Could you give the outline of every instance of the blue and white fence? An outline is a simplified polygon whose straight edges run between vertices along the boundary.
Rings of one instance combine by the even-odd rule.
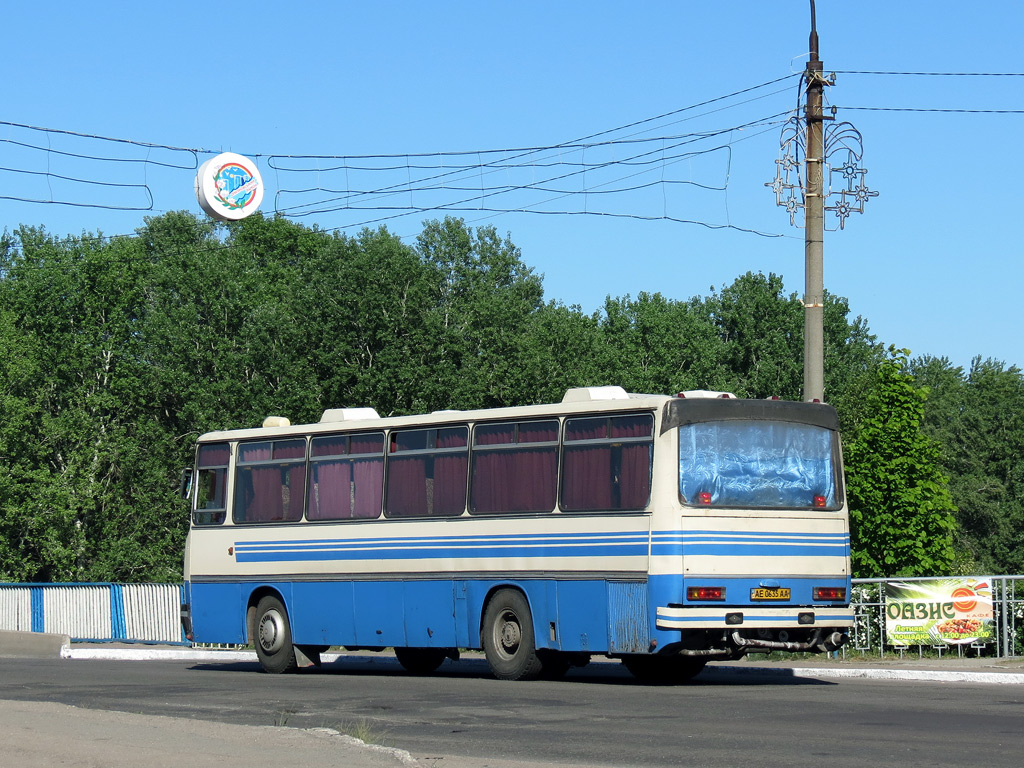
[[[0,584],[0,630],[40,632],[65,634],[75,641],[160,643],[187,644],[180,623],[180,607],[183,600],[183,584],[66,583],[62,584]]]

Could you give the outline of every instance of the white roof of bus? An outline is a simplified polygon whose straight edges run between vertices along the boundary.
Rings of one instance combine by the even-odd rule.
[[[441,424],[456,422],[521,418],[537,418],[556,415],[637,409],[656,410],[675,396],[627,393],[622,387],[577,387],[567,391],[561,403],[459,411],[445,410],[419,415],[379,417],[373,408],[328,409],[319,423],[285,425],[286,419],[275,420],[267,419],[269,426],[208,432],[199,438],[200,442],[242,439],[337,431],[341,428],[359,429]],[[721,397],[724,393],[701,390],[683,393],[687,397]]]

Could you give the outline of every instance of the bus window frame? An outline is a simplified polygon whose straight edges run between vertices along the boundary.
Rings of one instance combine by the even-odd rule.
[[[226,522],[230,496],[228,489],[233,454],[231,441],[223,441],[197,445],[195,470],[190,481],[192,485],[190,501],[192,524],[197,527],[208,528],[222,525]],[[207,478],[212,478],[211,483],[214,488],[219,483],[222,506],[199,506],[200,499],[204,494]],[[203,452],[211,452],[222,447],[226,452],[226,463],[203,463]],[[217,493],[212,498],[216,500]]]
[[[471,422],[450,423],[392,428],[387,431],[386,457],[384,478],[383,519],[400,520],[454,519],[465,515],[468,503],[471,444]],[[394,460],[414,459],[418,456],[429,457],[430,476],[426,475],[426,463],[424,467],[424,512],[403,513],[394,511],[391,506],[396,490],[390,483],[398,471],[394,466]],[[434,484],[437,474],[434,460],[439,457],[457,456],[461,454],[465,456],[465,468],[462,485],[462,505],[459,511],[434,512],[433,507],[437,500]],[[465,440],[463,445],[436,448],[438,433],[451,430],[463,430]],[[398,448],[398,441],[401,436],[419,432],[427,433],[426,445],[421,448]]]
[[[643,513],[649,509],[654,489],[654,448],[658,440],[656,412],[649,410],[615,411],[564,415],[562,419],[558,498],[559,511],[567,515],[597,515]],[[566,486],[566,463],[571,453],[578,448],[609,446],[612,452],[609,458],[613,461],[614,451],[626,445],[642,445],[647,445],[647,469],[646,494],[642,504],[617,506],[595,506],[580,508],[569,507],[565,502]],[[606,437],[592,438],[566,439],[570,421],[603,420],[607,422]],[[642,417],[650,423],[650,431],[646,436],[612,437],[612,421],[617,420],[633,419]],[[613,500],[617,494],[621,497],[621,480],[617,483],[611,474],[610,495]]]
[[[309,442],[307,459],[306,487],[302,523],[316,525],[349,522],[366,522],[382,519],[384,512],[384,495],[386,486],[387,454],[389,442],[387,429],[377,429],[346,432],[336,432],[321,434],[308,434]],[[309,516],[311,511],[310,500],[314,484],[314,467],[331,462],[345,463],[349,465],[349,483],[353,483],[351,468],[358,460],[377,459],[381,461],[379,495],[380,501],[377,514],[373,517],[353,515],[346,517],[335,517],[313,518]],[[314,447],[316,443],[339,438],[345,439],[346,449],[345,454],[322,454],[314,456]],[[379,452],[371,452],[351,453],[352,444],[355,439],[379,435],[381,447]],[[350,495],[350,512],[354,511],[353,505],[355,499]],[[351,488],[350,493],[356,492]]]
[[[473,422],[470,443],[470,462],[468,474],[467,509],[471,516],[485,518],[504,516],[543,516],[559,512],[559,489],[561,484],[563,420],[556,416],[544,418],[524,418]],[[552,490],[552,503],[549,508],[525,510],[477,510],[474,490],[478,453],[485,456],[512,452],[518,450],[545,450],[554,448],[554,486]],[[491,443],[479,444],[477,440],[478,430],[509,425],[514,428],[513,441],[506,443]],[[523,425],[540,425],[552,423],[555,429],[555,440],[531,441],[523,442],[519,439]]]
[[[845,486],[842,468],[842,448],[838,431],[831,428],[829,420],[802,420],[791,418],[774,419],[761,417],[743,418],[739,416],[726,419],[690,419],[674,425],[676,440],[676,478],[675,483],[678,499],[681,505],[689,509],[715,510],[738,509],[754,513],[791,512],[805,513],[814,512],[833,514],[843,511],[845,504]],[[745,423],[773,423],[782,426],[804,427],[828,432],[830,445],[829,456],[830,472],[833,485],[834,500],[832,504],[819,507],[814,506],[812,494],[811,504],[798,506],[768,505],[757,505],[748,500],[739,500],[735,502],[701,503],[697,500],[687,499],[683,493],[681,471],[683,441],[680,437],[682,429],[706,424],[725,425]]]
[[[299,435],[264,437],[258,439],[239,441],[235,447],[235,460],[233,466],[231,512],[232,524],[238,526],[263,526],[302,523],[305,517],[310,435],[305,433]],[[245,509],[246,517],[239,519],[239,494],[244,492],[240,482],[243,472],[249,471],[250,477],[258,469],[265,469],[269,467],[277,467],[281,473],[282,505],[282,512],[284,512],[283,489],[288,488],[288,512],[279,518],[263,519],[247,519],[249,510]],[[284,482],[284,477],[290,477],[288,469],[300,466],[302,470],[300,503],[297,515],[292,512],[294,491],[291,485]],[[276,444],[295,443],[303,442],[304,447],[301,457],[276,457]],[[243,459],[243,451],[261,444],[271,445],[269,458],[251,459]]]

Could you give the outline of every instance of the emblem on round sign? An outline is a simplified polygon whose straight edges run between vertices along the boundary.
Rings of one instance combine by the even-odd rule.
[[[196,197],[203,210],[212,217],[224,221],[235,221],[246,217],[258,210],[264,196],[264,185],[255,162],[241,155],[229,152],[220,154],[203,163],[198,170],[195,180]]]

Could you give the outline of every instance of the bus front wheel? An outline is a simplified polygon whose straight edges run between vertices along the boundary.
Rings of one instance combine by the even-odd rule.
[[[503,680],[535,679],[541,675],[543,664],[537,653],[531,613],[524,595],[517,590],[503,589],[495,593],[487,605],[483,621],[482,642],[487,662],[494,676]]]
[[[266,672],[277,674],[293,671],[297,668],[297,661],[293,645],[286,609],[280,600],[272,596],[265,596],[258,602],[256,610],[254,643],[261,666]]]

